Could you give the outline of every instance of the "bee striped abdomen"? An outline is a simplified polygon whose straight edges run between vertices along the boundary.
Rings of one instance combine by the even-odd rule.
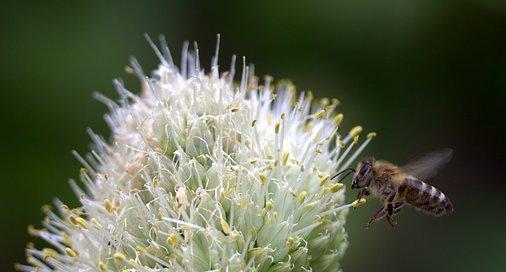
[[[436,188],[426,183],[414,178],[407,178],[403,184],[399,187],[398,192],[403,196],[407,203],[433,215],[443,215],[452,211],[453,211],[453,206],[449,199],[442,192]]]

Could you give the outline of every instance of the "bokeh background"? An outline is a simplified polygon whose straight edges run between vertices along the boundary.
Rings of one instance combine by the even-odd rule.
[[[73,149],[86,154],[89,141],[84,128],[89,127],[104,135],[110,134],[102,119],[106,107],[91,98],[91,92],[97,90],[110,97],[117,97],[110,81],[116,77],[125,78],[133,90],[139,85],[122,71],[130,55],[136,55],[146,71],[156,67],[156,58],[141,35],[146,32],[154,36],[165,33],[177,59],[183,40],[198,40],[203,64],[209,63],[214,50],[216,33],[222,34],[221,63],[228,65],[231,54],[246,55],[248,61],[255,63],[257,73],[292,79],[300,90],[312,89],[317,96],[338,97],[343,103],[342,110],[345,114],[345,130],[358,123],[370,130],[378,131],[379,136],[367,150],[368,154],[401,163],[421,152],[447,146],[455,148],[455,156],[449,166],[432,181],[450,196],[456,207],[456,213],[435,219],[406,208],[398,217],[399,225],[394,231],[383,222],[368,230],[363,226],[380,204],[374,201],[350,213],[348,227],[351,244],[343,263],[345,271],[504,271],[506,267],[506,173],[505,144],[506,122],[506,3],[499,0],[428,1],[424,0],[302,1],[115,1],[34,1],[5,2],[0,10],[0,119],[0,183],[0,271],[11,271],[15,262],[23,262],[25,244],[33,239],[26,234],[27,224],[37,224],[43,218],[39,208],[57,196],[69,203],[77,203],[66,181],[77,177],[80,166],[69,152]]]

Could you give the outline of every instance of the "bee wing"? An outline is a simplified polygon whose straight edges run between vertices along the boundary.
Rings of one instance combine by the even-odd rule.
[[[406,173],[416,177],[422,180],[426,180],[431,178],[435,176],[451,159],[453,155],[453,150],[450,148],[443,148],[425,154],[417,157],[400,168]]]

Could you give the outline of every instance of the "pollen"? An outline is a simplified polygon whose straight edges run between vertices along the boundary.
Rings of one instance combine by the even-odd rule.
[[[352,206],[353,208],[357,208],[357,207],[361,206],[366,203],[366,199],[365,198],[362,198],[358,199],[353,202],[352,201]]]
[[[91,221],[93,224],[97,229],[101,229],[102,227],[102,226],[98,221],[96,218],[91,218]]]
[[[43,257],[46,261],[49,257],[50,258],[56,259],[59,255],[59,253],[53,249],[49,248],[45,248],[42,250],[43,256]]]
[[[368,132],[367,139],[371,139],[377,136],[377,133],[375,132],[370,132],[369,134]]]
[[[223,219],[221,219],[220,222],[221,227],[223,232],[227,235],[231,233],[230,232],[231,230],[229,225],[228,222]]]
[[[67,256],[72,257],[72,258],[77,256],[77,253],[72,249],[67,247],[66,249],[65,247],[65,252]]]
[[[288,152],[284,152],[282,158],[282,165],[285,166],[287,164],[289,157],[290,154]]]
[[[329,179],[330,175],[328,174],[324,174],[326,175],[321,176],[319,181],[319,185],[321,186],[325,184]]]
[[[307,194],[307,192],[305,191],[301,191],[303,192],[299,193],[298,198],[299,202],[302,203],[305,201]]]
[[[353,128],[349,131],[349,134],[350,138],[353,138],[359,134],[363,131],[363,128],[361,126],[357,126]]]
[[[273,202],[272,204],[272,200],[271,202],[270,200],[266,202],[265,207],[267,210],[272,210],[274,207]]]
[[[314,118],[317,119],[319,119],[323,117],[325,113],[325,110],[320,110],[314,114]]]
[[[126,256],[124,254],[120,252],[116,252],[113,256],[114,259],[118,262],[126,260]]]
[[[104,201],[104,205],[105,209],[109,212],[113,212],[114,208],[113,208],[112,204],[109,199],[105,199]]]
[[[335,183],[331,185],[327,188],[328,193],[329,192],[330,192],[334,193],[337,192],[343,188],[344,186],[344,184],[340,183]]]
[[[333,121],[335,125],[336,126],[340,126],[344,118],[344,115],[341,113],[337,114],[334,118]]]
[[[357,135],[353,137],[353,142],[354,144],[358,144],[359,140],[359,136],[361,135]]]
[[[169,246],[174,247],[177,243],[177,239],[178,239],[176,234],[169,234],[167,238],[166,237],[166,242]]]
[[[294,237],[291,236],[287,238],[285,243],[285,247],[289,247],[288,248],[292,246],[295,242],[296,241]]]
[[[264,173],[260,173],[259,176],[260,184],[262,184],[262,185],[266,183],[267,179],[267,175]]]
[[[102,261],[101,261],[98,263],[98,267],[101,272],[109,271],[108,270],[108,268],[106,264]]]

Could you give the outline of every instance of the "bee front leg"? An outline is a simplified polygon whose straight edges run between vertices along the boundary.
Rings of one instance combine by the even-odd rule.
[[[365,196],[366,196],[370,195],[370,193],[368,189],[366,188],[361,189],[358,193],[357,198],[358,199],[360,199],[364,197]]]

